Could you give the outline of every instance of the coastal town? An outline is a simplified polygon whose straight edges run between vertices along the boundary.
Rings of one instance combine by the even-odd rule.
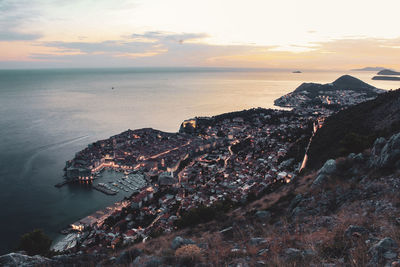
[[[67,236],[52,248],[57,251],[76,250],[91,252],[110,248],[114,249],[143,241],[166,232],[171,232],[185,224],[186,215],[201,207],[215,207],[222,203],[229,203],[233,207],[242,205],[292,181],[304,166],[306,161],[307,145],[315,132],[322,126],[325,118],[334,113],[336,109],[330,109],[329,105],[346,107],[350,103],[360,103],[370,98],[371,94],[359,94],[338,93],[326,98],[326,103],[304,106],[302,97],[290,99],[293,110],[276,110],[259,108],[223,114],[212,117],[197,117],[183,122],[178,133],[167,133],[152,129],[129,130],[105,140],[97,141],[75,155],[75,158],[66,163],[65,172],[66,182],[90,182],[94,188],[103,188],[102,193],[113,194],[121,190],[130,190],[130,196],[112,206],[88,216],[72,224]],[[106,184],[95,181],[106,168],[124,173],[124,178]]]

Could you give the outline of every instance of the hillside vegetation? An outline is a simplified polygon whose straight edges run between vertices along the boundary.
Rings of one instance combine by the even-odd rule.
[[[307,165],[308,169],[315,169],[321,167],[324,162],[329,159],[347,155],[352,152],[358,153],[372,146],[373,143],[377,137],[387,137],[400,130],[400,89],[388,92],[380,95],[375,99],[351,107],[327,118],[323,126],[315,135],[309,149],[309,159]]]

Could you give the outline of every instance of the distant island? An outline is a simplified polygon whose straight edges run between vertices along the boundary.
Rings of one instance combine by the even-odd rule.
[[[380,71],[376,74],[381,75],[400,75],[400,72],[394,71],[389,69],[385,69]]]
[[[396,77],[396,76],[400,76],[400,72],[399,72],[392,70],[388,69],[384,69],[380,71],[379,71],[376,76],[373,77],[372,80],[387,80],[396,81],[400,81],[400,77]]]
[[[380,71],[386,69],[383,67],[364,67],[366,68],[357,69],[353,69],[350,71]]]
[[[374,80],[385,80],[396,81],[400,81],[400,77],[390,76],[375,76],[371,79]]]
[[[301,71],[297,70],[295,71],[291,72],[293,73],[303,73]]]

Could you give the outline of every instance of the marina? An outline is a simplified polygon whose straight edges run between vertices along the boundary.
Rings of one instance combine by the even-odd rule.
[[[145,178],[144,174],[137,172],[138,171],[125,170],[116,166],[115,167],[113,163],[112,166],[100,166],[95,170],[91,171],[90,179],[69,179],[66,177],[64,177],[65,180],[61,182],[56,184],[55,187],[60,188],[66,184],[75,183],[81,183],[90,184],[93,189],[98,191],[107,195],[116,195],[120,192],[124,192],[130,194],[139,192],[140,190],[148,184]],[[94,184],[96,180],[98,183]]]
[[[104,176],[101,174],[97,176],[99,181],[97,184],[92,184],[92,188],[107,195],[115,195],[119,193],[124,193],[125,197],[127,192],[130,195],[138,192],[144,187],[148,184],[143,174],[136,173],[132,174],[125,172],[123,176],[120,172],[113,170],[107,170]]]

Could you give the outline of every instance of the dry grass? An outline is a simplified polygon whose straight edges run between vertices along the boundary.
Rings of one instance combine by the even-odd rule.
[[[344,234],[349,225],[355,225],[364,227],[373,235],[378,238],[390,236],[400,244],[400,229],[398,220],[400,207],[400,196],[396,190],[389,194],[390,185],[384,180],[371,178],[370,187],[385,190],[386,194],[373,194],[369,197],[375,201],[371,204],[365,199],[352,200],[342,205],[336,206],[328,216],[303,216],[300,221],[292,220],[287,214],[288,205],[293,197],[298,194],[314,197],[314,201],[308,204],[312,208],[318,206],[323,195],[329,191],[334,193],[338,187],[343,191],[355,190],[366,191],[366,185],[352,181],[346,177],[327,184],[318,189],[311,189],[310,185],[315,177],[315,173],[299,178],[292,184],[280,188],[276,191],[244,207],[239,208],[229,213],[227,222],[213,222],[196,226],[189,231],[183,230],[165,235],[136,246],[149,254],[172,258],[171,262],[179,263],[183,260],[190,261],[193,267],[198,263],[202,263],[208,266],[227,266],[231,263],[235,263],[246,258],[250,259],[247,263],[254,267],[257,261],[263,261],[269,266],[304,266],[314,264],[318,266],[322,263],[335,263],[339,266],[365,266],[369,262],[367,239],[368,235],[355,234],[349,237]],[[172,239],[177,235],[192,239],[198,244],[202,243],[207,244],[207,248],[202,250],[194,246],[188,247],[183,247],[175,252],[170,249]],[[293,248],[309,252],[305,257],[290,261],[285,253],[286,248]],[[254,218],[254,210],[270,210],[274,217],[272,221],[261,221]],[[234,226],[232,236],[223,236],[218,232],[228,225]],[[375,202],[382,203],[396,210],[387,209],[377,212]],[[267,242],[250,243],[252,237],[263,237]],[[324,224],[325,217],[330,220]],[[337,196],[333,195],[333,203]]]
[[[175,251],[175,256],[178,262],[182,264],[183,265],[192,266],[197,262],[201,261],[202,254],[202,250],[196,245],[189,244],[191,245],[185,245],[179,248]]]
[[[277,203],[283,197],[289,194],[304,194],[305,192],[309,192],[310,185],[315,178],[316,172],[313,172],[305,176],[298,177],[292,182],[285,186],[280,188],[274,192],[271,193],[251,203],[243,209],[247,211],[256,209],[259,210],[266,210]]]

